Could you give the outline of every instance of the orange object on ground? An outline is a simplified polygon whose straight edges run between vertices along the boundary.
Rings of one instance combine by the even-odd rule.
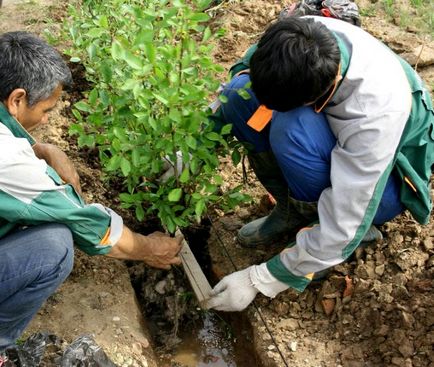
[[[333,312],[335,307],[336,301],[336,300],[332,298],[333,299],[325,299],[321,300],[321,302],[323,309],[324,313],[328,316],[330,316]]]
[[[353,293],[354,287],[352,281],[352,280],[347,274],[345,277],[346,286],[345,289],[343,293],[343,296],[344,298],[352,295]]]

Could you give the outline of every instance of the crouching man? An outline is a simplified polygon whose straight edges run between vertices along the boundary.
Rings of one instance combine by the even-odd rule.
[[[121,217],[112,210],[100,204],[86,204],[80,196],[79,176],[67,156],[53,145],[37,143],[28,132],[39,125],[47,123],[49,113],[55,106],[64,88],[72,83],[70,71],[57,51],[40,39],[26,32],[12,32],[0,35],[0,346],[0,353],[12,346],[44,302],[68,276],[73,266],[73,243],[90,255],[105,255],[120,259],[140,260],[153,267],[168,269],[171,265],[181,263],[178,255],[182,238],[171,238],[159,232],[146,236],[133,232],[124,225]]]

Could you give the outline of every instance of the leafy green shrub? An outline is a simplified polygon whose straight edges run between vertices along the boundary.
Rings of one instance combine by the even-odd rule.
[[[223,69],[212,61],[212,43],[217,37],[206,24],[210,17],[202,11],[208,4],[210,0],[149,0],[145,2],[137,0],[86,0],[80,8],[69,7],[68,30],[73,46],[68,52],[73,62],[81,62],[85,66],[87,78],[93,87],[88,93],[86,99],[76,103],[73,112],[78,122],[71,127],[71,132],[78,135],[78,141],[81,146],[98,146],[104,171],[110,176],[124,177],[126,192],[120,196],[124,206],[135,208],[137,218],[142,221],[148,213],[155,212],[171,233],[178,227],[186,226],[194,219],[199,220],[209,206],[216,205],[228,210],[248,198],[237,189],[223,194],[219,188],[224,183],[217,170],[219,163],[218,155],[226,155],[230,146],[223,136],[230,133],[231,125],[225,125],[218,134],[209,118],[210,112],[208,105],[219,84],[215,76]],[[165,165],[175,162],[178,150],[182,155],[184,164],[180,173],[174,164],[175,176],[163,183],[158,180]],[[236,148],[232,154],[235,164],[241,159]],[[150,203],[146,208],[142,203]]]

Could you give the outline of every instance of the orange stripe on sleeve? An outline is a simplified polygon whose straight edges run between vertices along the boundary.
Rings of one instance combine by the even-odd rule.
[[[100,244],[101,245],[110,245],[110,240],[111,228],[109,227],[106,232],[103,238],[101,239]]]
[[[254,130],[259,132],[263,130],[267,124],[271,121],[272,115],[272,110],[268,109],[264,105],[260,105],[253,115],[250,118],[247,123],[247,125],[253,128]]]
[[[416,194],[417,192],[417,190],[413,183],[407,178],[409,177],[404,176],[404,180],[411,188]]]

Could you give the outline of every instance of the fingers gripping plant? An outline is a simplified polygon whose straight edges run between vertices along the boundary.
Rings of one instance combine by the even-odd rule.
[[[87,99],[77,103],[73,112],[79,122],[71,127],[71,131],[79,136],[79,145],[98,146],[103,167],[109,176],[124,177],[126,192],[120,195],[124,206],[135,207],[137,218],[142,221],[150,212],[155,212],[171,233],[178,227],[186,226],[194,219],[199,221],[208,206],[219,205],[225,209],[233,207],[247,198],[236,189],[223,195],[219,189],[223,181],[217,170],[219,163],[218,155],[226,154],[229,147],[223,135],[230,133],[230,125],[224,126],[219,133],[215,132],[213,123],[208,119],[210,112],[208,105],[219,84],[215,75],[223,70],[211,61],[212,41],[216,38],[205,24],[209,17],[202,10],[210,0],[149,0],[145,2],[136,0],[84,1],[80,9],[70,8],[69,33],[72,39],[71,61],[80,61],[85,65],[87,79],[91,82],[93,88],[87,95]],[[168,164],[173,166],[174,176],[164,182],[157,180]],[[177,152],[182,152],[183,165],[180,170],[176,164]]]

